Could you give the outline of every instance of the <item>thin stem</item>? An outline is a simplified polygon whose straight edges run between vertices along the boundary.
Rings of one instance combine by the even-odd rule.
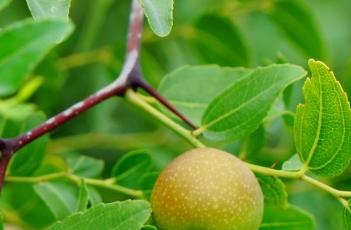
[[[254,172],[265,175],[280,177],[288,178],[293,179],[297,179],[301,178],[303,174],[300,171],[294,172],[279,170],[274,169],[261,166],[248,163],[245,164]]]
[[[125,96],[127,101],[137,106],[151,115],[156,118],[160,121],[165,125],[174,131],[178,134],[183,137],[191,144],[196,147],[205,147],[205,145],[203,144],[192,135],[191,132],[173,121],[165,115],[150,105],[146,102],[136,93],[132,90],[128,90]]]
[[[256,165],[248,163],[245,164],[254,172],[270,176],[283,177],[283,178],[296,179],[300,179],[320,189],[325,191],[334,196],[338,198],[343,197],[351,197],[351,191],[345,191],[336,189],[313,178],[304,174],[304,170],[293,172],[273,169]]]
[[[121,193],[125,194],[132,197],[141,198],[143,197],[143,193],[141,191],[132,189],[116,184],[116,182],[115,178],[110,178],[103,180],[90,178],[86,178],[82,177],[66,172],[57,172],[59,173],[55,173],[34,177],[17,177],[9,176],[6,178],[6,182],[21,183],[39,183],[57,179],[65,178],[77,184],[79,184],[82,179],[84,179],[85,183],[92,186],[103,188],[115,191]]]

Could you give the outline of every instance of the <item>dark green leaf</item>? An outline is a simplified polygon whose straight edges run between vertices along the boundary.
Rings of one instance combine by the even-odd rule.
[[[133,151],[128,153],[121,158],[114,167],[112,171],[112,176],[117,177],[117,184],[132,188],[138,188],[138,183],[140,176],[150,171],[153,166],[153,162],[150,153],[145,150],[139,150]]]
[[[4,230],[3,217],[1,213],[0,214],[0,230]]]
[[[351,150],[351,117],[350,106],[346,94],[332,72],[326,65],[319,61],[309,60],[309,64],[312,74],[312,78],[306,80],[303,90],[305,100],[305,104],[298,105],[296,115],[294,129],[295,142],[298,154],[306,167],[317,175],[326,176],[333,176],[341,174],[350,163]]]
[[[41,164],[44,158],[47,145],[49,140],[48,136],[44,136],[31,143],[21,150],[14,155],[9,168],[9,172],[11,175],[22,176],[27,176],[31,174],[37,170]],[[17,136],[18,135],[34,127],[43,122],[47,118],[41,113],[35,113],[29,117],[22,123],[21,123],[20,127],[15,130],[14,127],[7,127],[7,129],[12,129],[12,136],[15,132]]]
[[[309,214],[291,205],[287,208],[282,208],[272,205],[265,205],[264,215],[263,220],[260,227],[261,230],[283,230],[281,229],[288,230],[316,230],[315,223],[313,217]]]
[[[76,209],[75,204],[77,204],[76,189],[69,185],[65,183],[59,182],[48,182],[44,183],[40,183],[34,186],[35,191],[39,196],[46,204],[50,209],[56,218],[56,219],[60,220],[73,213]]]
[[[205,63],[212,64],[216,64],[224,66],[248,66],[249,62],[249,53],[246,45],[239,30],[233,23],[229,18],[222,17],[214,15],[205,15],[198,20],[195,25],[195,31],[196,35],[193,39],[194,43],[199,50],[201,57]]]
[[[52,230],[85,230],[108,229],[117,229],[136,230],[140,230],[144,224],[150,216],[151,212],[148,202],[144,201],[132,201],[128,200],[128,201],[109,203],[111,204],[100,204],[93,207],[82,213],[78,213],[66,218],[62,222],[58,222],[48,229]]]
[[[28,74],[32,71],[35,66],[52,47],[63,40],[72,30],[72,25],[62,20],[48,20],[35,22],[32,20],[27,20],[15,24],[5,29],[0,31],[0,96],[6,96],[14,93],[23,82]]]
[[[312,57],[320,59],[326,59],[326,53],[323,40],[321,36],[320,30],[317,24],[313,14],[309,8],[301,1],[296,0],[292,1],[288,0],[274,0],[268,12],[271,17],[274,21],[294,44],[308,57]]]
[[[265,129],[263,125],[260,125],[258,129],[249,135],[245,144],[246,146],[246,150],[245,148],[246,154],[246,158],[249,159],[255,158],[260,152],[264,146],[265,142]]]
[[[85,211],[87,208],[89,200],[89,195],[87,186],[84,180],[82,178],[80,186],[78,199],[76,207],[76,212],[83,211]]]
[[[71,2],[71,0],[27,0],[27,3],[30,10],[34,19],[44,19],[48,18],[63,19],[68,20],[69,10]]]
[[[210,103],[202,119],[202,125],[199,130],[204,131],[205,137],[215,140],[221,141],[238,139],[249,134],[259,127],[260,124],[267,114],[269,110],[283,89],[289,85],[305,76],[306,74],[305,70],[297,66],[288,64],[282,64],[280,65],[273,65],[265,67],[259,67],[245,77],[236,82]]]
[[[286,208],[288,204],[288,196],[285,185],[279,178],[257,174],[256,176],[260,184],[263,194],[264,194],[265,204],[271,204],[284,208]]]
[[[240,68],[220,67],[216,65],[205,65],[203,66],[184,66],[165,76],[159,87],[160,93],[165,97],[178,109],[197,125],[199,125],[203,114],[211,100],[222,92],[229,86],[247,75],[251,71],[248,69]]]
[[[151,172],[142,176],[139,181],[139,189],[143,191],[144,195],[147,199],[150,199],[152,191],[152,190],[157,179],[159,175],[159,172]]]
[[[173,0],[140,0],[144,8],[145,14],[149,22],[151,29],[159,36],[167,36],[170,32],[172,28],[173,24]]]

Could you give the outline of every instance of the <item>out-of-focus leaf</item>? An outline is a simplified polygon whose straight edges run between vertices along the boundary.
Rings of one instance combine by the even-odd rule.
[[[142,192],[143,190],[144,196],[148,199],[150,199],[152,191],[152,190],[157,179],[159,175],[159,172],[150,172],[141,177],[139,181],[139,188]]]
[[[142,230],[157,230],[157,228],[155,226],[151,225],[146,225],[142,227]]]
[[[148,19],[151,28],[157,35],[162,37],[167,36],[170,32],[172,28],[173,24],[173,0],[139,0],[143,6],[144,8],[145,14]]]
[[[148,202],[139,200],[135,200],[133,201],[129,200],[127,201],[110,203],[108,204],[100,204],[85,211],[73,215],[66,218],[62,221],[55,224],[48,229],[52,230],[85,230],[108,229],[117,229],[140,230],[144,224],[150,216],[151,210]]]
[[[320,30],[317,24],[313,14],[309,8],[301,1],[296,0],[292,1],[288,0],[273,0],[271,6],[268,11],[269,14],[274,21],[282,30],[287,36],[307,57],[311,57],[319,59],[326,59],[325,45],[321,35]]]
[[[71,0],[26,0],[29,8],[34,19],[44,19],[48,18],[63,19],[68,20],[69,10],[71,2]]]
[[[351,156],[351,115],[350,106],[346,94],[330,69],[324,63],[317,61],[309,60],[309,66],[312,73],[312,77],[306,80],[303,90],[305,100],[305,104],[298,105],[295,119],[294,132],[296,147],[301,160],[307,166],[309,170],[318,175],[323,176],[335,176],[340,174],[346,169],[350,162]]]
[[[47,145],[49,141],[48,136],[43,136],[28,145],[15,154],[10,164],[9,171],[10,175],[23,176],[27,176],[31,174],[37,170],[41,164],[44,158]],[[17,127],[13,126],[7,123],[6,131],[11,129],[11,133],[8,136],[18,135],[36,126],[44,121],[46,117],[43,113],[38,112],[30,116],[23,122],[17,122]]]
[[[298,154],[294,154],[290,159],[284,162],[283,161],[282,169],[286,171],[297,171],[301,169],[303,165],[300,159]]]
[[[159,87],[160,93],[166,98],[181,112],[185,115],[197,125],[201,123],[201,118],[208,105],[211,100],[222,92],[227,88],[247,75],[252,70],[241,68],[220,67],[216,65],[205,65],[203,66],[185,66],[180,68],[165,76]]]
[[[249,159],[254,159],[260,152],[264,146],[265,142],[265,129],[263,125],[260,125],[258,129],[249,135],[245,144],[246,146],[246,150],[245,148],[246,154],[246,158]]]
[[[263,220],[260,227],[260,230],[282,230],[280,229],[289,230],[316,230],[314,219],[311,215],[291,205],[287,208],[282,208],[277,206],[271,205],[265,205],[264,215]]]
[[[46,204],[50,209],[56,218],[56,219],[60,220],[71,214],[75,212],[75,206],[77,203],[77,190],[70,185],[60,182],[47,182],[45,183],[41,183],[34,186],[35,191],[39,196]]]
[[[116,177],[118,184],[132,188],[137,188],[140,176],[150,171],[153,167],[153,162],[151,156],[149,152],[145,150],[137,150],[128,153],[120,159],[114,167],[112,171],[112,176]]]
[[[94,187],[88,186],[87,185],[87,189],[89,197],[89,204],[90,202],[91,206],[95,206],[95,205],[103,202],[102,198],[100,194]]]
[[[0,214],[0,230],[4,230],[3,217],[1,213]]]
[[[87,186],[83,178],[81,181],[79,192],[78,199],[76,207],[76,212],[83,211],[85,211],[87,208],[89,200],[89,195]]]
[[[16,214],[21,220],[21,222],[31,226],[36,229],[42,229],[53,223],[56,220],[49,208],[33,189],[33,185],[29,184],[24,184],[8,183],[4,188],[1,195],[1,200],[9,206],[11,210],[16,210]],[[5,208],[3,211],[7,211]]]
[[[201,57],[205,63],[212,64],[218,64],[224,66],[248,66],[249,62],[249,52],[247,47],[238,28],[237,28],[229,18],[222,17],[214,15],[204,15],[196,22],[195,29],[194,43],[199,50]]]
[[[1,10],[7,6],[12,0],[0,0],[0,10]]]
[[[260,184],[263,194],[264,194],[265,204],[271,204],[284,208],[286,208],[288,204],[288,195],[286,191],[286,188],[284,184],[279,178],[257,174],[256,176]]]
[[[72,30],[72,26],[70,23],[60,20],[47,20],[34,22],[33,20],[26,20],[15,24],[5,29],[0,31],[0,96],[6,96],[14,93],[24,81],[27,75],[32,71],[35,66],[52,47],[62,41]]]
[[[202,120],[202,126],[199,128],[204,131],[204,136],[210,139],[221,141],[225,141],[237,139],[249,134],[259,127],[260,124],[267,114],[272,105],[285,87],[302,78],[306,75],[306,71],[300,67],[288,64],[283,64],[279,65],[272,65],[265,67],[259,67],[245,77],[236,82],[213,100],[207,108]]]
[[[351,230],[351,212],[350,208],[351,200],[349,200],[348,203],[349,203],[349,207],[347,208],[345,207],[343,211],[343,219],[345,230]]]
[[[67,162],[73,174],[83,177],[96,177],[100,175],[104,168],[104,162],[101,160],[86,156],[77,154],[68,154],[64,157]]]

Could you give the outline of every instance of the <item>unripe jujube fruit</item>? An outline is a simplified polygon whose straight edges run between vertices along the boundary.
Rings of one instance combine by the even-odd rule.
[[[199,148],[187,152],[178,157],[162,172],[157,181],[153,190],[151,201],[154,219],[159,230],[258,230],[263,214],[263,196],[258,183],[254,175],[244,163],[234,156],[222,151],[211,148]]]

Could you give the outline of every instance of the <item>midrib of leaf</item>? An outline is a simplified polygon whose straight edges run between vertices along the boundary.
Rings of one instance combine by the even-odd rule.
[[[260,93],[255,96],[251,98],[247,101],[242,104],[233,110],[225,114],[224,114],[206,125],[202,126],[202,129],[206,130],[207,129],[218,122],[219,122],[229,116],[236,112],[243,107],[250,103],[257,98],[262,95],[265,94],[271,89],[275,87],[274,83],[273,85],[267,88]],[[276,73],[274,77],[274,79],[276,78],[278,74]],[[244,87],[246,87],[246,85],[241,86]]]
[[[339,145],[337,150],[333,156],[325,163],[322,165],[318,167],[309,167],[310,169],[314,169],[314,170],[323,168],[324,167],[334,160],[337,155],[340,151],[344,143],[346,130],[345,118],[344,109],[342,109],[343,127],[343,131],[342,140]],[[340,97],[338,97],[337,96],[340,107],[341,108],[343,108],[342,103],[340,100]],[[339,85],[334,84],[333,83],[334,89],[337,93],[338,91],[336,87]],[[338,84],[338,82],[336,83]]]
[[[323,102],[323,95],[322,88],[321,79],[319,76],[318,80],[319,86],[319,99],[320,97],[319,104],[319,110],[318,121],[317,132],[315,137],[314,142],[312,146],[308,155],[307,161],[305,163],[305,167],[309,167],[308,166],[312,158],[316,148],[318,145],[322,123]],[[311,86],[314,87],[312,83],[311,81]],[[303,119],[301,123],[304,121]],[[304,117],[303,118],[304,120]]]

